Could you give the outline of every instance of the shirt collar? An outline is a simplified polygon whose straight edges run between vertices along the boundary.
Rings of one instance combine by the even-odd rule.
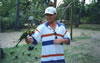
[[[48,28],[49,25],[47,21],[45,24]],[[56,22],[59,27],[62,25],[60,23]]]

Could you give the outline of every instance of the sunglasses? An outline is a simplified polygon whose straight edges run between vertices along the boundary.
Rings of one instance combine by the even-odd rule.
[[[57,39],[57,33],[55,32],[54,31],[55,39]]]
[[[57,39],[57,33],[55,32],[54,31],[55,39]],[[63,43],[59,43],[62,45],[63,45]]]

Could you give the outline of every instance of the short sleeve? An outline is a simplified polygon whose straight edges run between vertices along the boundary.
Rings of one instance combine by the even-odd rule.
[[[32,36],[32,37],[34,41],[35,46],[39,41],[40,43],[41,37],[42,29],[42,25],[39,25],[35,30],[35,32]]]
[[[64,34],[64,39],[68,39],[68,44],[70,44],[70,34],[68,30],[66,30]]]

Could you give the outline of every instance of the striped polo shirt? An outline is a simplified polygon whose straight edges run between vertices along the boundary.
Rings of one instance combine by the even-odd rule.
[[[34,43],[35,45],[39,43],[37,42],[40,42],[41,39],[42,43],[42,50],[41,59],[41,63],[65,63],[64,56],[64,50],[63,43],[59,44],[54,44],[54,41],[56,38],[61,39],[68,39],[68,41],[69,39],[68,44],[70,44],[70,35],[66,28],[65,28],[64,24],[60,23],[57,22],[55,31],[53,31],[53,30],[48,24],[48,22],[46,22],[42,24],[37,27],[35,31],[34,35],[32,35],[33,39],[34,39]]]

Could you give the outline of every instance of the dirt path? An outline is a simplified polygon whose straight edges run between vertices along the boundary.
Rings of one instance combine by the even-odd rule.
[[[14,47],[15,46],[17,42],[19,37],[20,37],[23,32],[7,32],[3,33],[0,33],[0,48],[5,48]],[[25,44],[24,39],[19,45]]]

